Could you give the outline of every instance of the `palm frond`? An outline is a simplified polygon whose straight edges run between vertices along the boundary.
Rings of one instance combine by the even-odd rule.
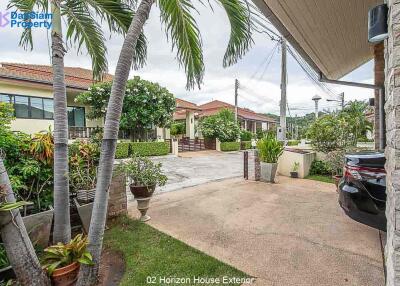
[[[136,70],[141,68],[146,64],[147,54],[147,39],[143,32],[139,35],[135,49],[133,59],[133,68]]]
[[[191,12],[196,11],[190,0],[158,0],[161,15],[162,22],[165,26],[166,32],[172,43],[172,49],[177,48],[177,58],[180,65],[184,67],[187,78],[187,83],[186,88],[191,89],[196,85],[200,88],[203,79],[204,71],[204,67],[201,38],[200,33],[195,20],[191,14]]]
[[[101,80],[103,75],[107,70],[108,66],[106,56],[107,52],[104,35],[100,25],[96,22],[87,6],[87,2],[78,0],[66,0],[61,7],[62,15],[66,17],[68,26],[66,36],[68,42],[78,44],[77,49],[79,53],[82,49],[82,45],[85,44],[86,49],[92,60],[93,77],[97,80]]]
[[[235,64],[238,60],[242,58],[249,49],[253,43],[252,36],[252,32],[251,13],[247,4],[242,1],[249,1],[247,0],[215,0],[221,4],[225,11],[227,15],[230,22],[231,30],[230,38],[226,52],[224,56],[223,62],[223,66],[226,67]]]
[[[39,11],[47,13],[48,9],[48,0],[10,0],[7,6],[7,10],[11,9],[25,13],[32,12],[36,7]],[[33,48],[33,42],[32,33],[31,29],[27,28],[24,28],[19,42],[19,46],[23,47],[23,49],[28,50],[32,50]]]

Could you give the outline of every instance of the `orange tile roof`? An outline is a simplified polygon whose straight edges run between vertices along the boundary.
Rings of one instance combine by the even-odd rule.
[[[197,110],[201,110],[197,105],[193,103],[182,99],[176,98],[176,108],[179,109],[186,109]]]
[[[226,108],[231,110],[234,111],[235,107],[232,105],[228,103],[217,100],[215,100],[199,106],[202,110],[201,115],[203,117],[213,115],[218,113],[221,109]],[[244,119],[257,121],[268,122],[275,122],[277,121],[265,115],[259,114],[247,108],[243,108],[239,107],[238,110],[238,115],[239,117]]]
[[[44,65],[21,64],[19,63],[0,63],[0,78],[4,78],[24,81],[35,82],[46,84],[52,84],[53,78],[52,66]],[[78,89],[87,90],[91,85],[95,83],[92,77],[92,71],[88,69],[85,69],[77,67],[64,67],[66,86],[70,88],[74,88]],[[111,81],[114,77],[110,74],[105,74],[103,81]]]

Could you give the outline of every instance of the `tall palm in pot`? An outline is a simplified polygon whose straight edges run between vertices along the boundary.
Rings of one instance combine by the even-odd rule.
[[[55,147],[54,154],[54,230],[53,237],[54,243],[61,242],[66,243],[70,241],[71,235],[69,208],[69,184],[68,161],[68,121],[66,88],[64,70],[64,58],[66,51],[64,47],[62,19],[64,19],[67,27],[66,40],[77,44],[78,53],[84,46],[92,60],[93,80],[101,80],[103,75],[107,70],[107,52],[104,34],[101,26],[97,21],[106,22],[111,32],[124,34],[132,21],[133,12],[127,4],[132,1],[110,0],[51,0],[52,23],[51,40],[52,44],[51,48],[52,54],[54,105],[54,143]],[[49,0],[11,0],[7,9],[14,9],[21,12],[39,11],[47,13]],[[141,32],[136,48],[133,53],[133,59],[135,67],[140,67],[145,63],[146,51],[146,39]],[[21,35],[20,45],[27,49],[33,49],[32,29],[25,29]]]
[[[179,0],[141,0],[124,41],[116,68],[111,94],[108,104],[102,144],[98,179],[96,187],[96,193],[89,233],[89,250],[93,255],[95,266],[91,267],[82,266],[77,285],[90,285],[95,283],[97,277],[105,225],[108,201],[108,192],[111,181],[119,124],[126,85],[136,45],[154,3],[157,3],[161,13],[161,19],[172,42],[173,47],[177,50],[178,63],[184,67],[187,77],[187,89],[192,88],[196,85],[200,86],[203,80],[204,68],[200,31],[191,13],[195,11],[194,2],[201,3],[203,1]],[[246,0],[215,0],[226,12],[231,25],[231,32],[230,39],[223,63],[225,67],[233,64],[246,53],[252,42],[250,13]]]

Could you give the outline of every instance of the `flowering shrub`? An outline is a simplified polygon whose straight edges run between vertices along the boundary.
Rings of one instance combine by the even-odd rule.
[[[134,77],[134,79],[127,81],[125,96],[123,104],[122,113],[120,124],[120,129],[127,131],[150,129],[154,126],[163,127],[169,126],[172,122],[173,114],[175,110],[175,98],[168,90],[155,83],[140,79],[140,77]],[[88,112],[87,117],[93,119],[105,117],[107,110],[107,106],[111,91],[112,82],[107,82],[94,85],[86,92],[78,95],[75,100],[76,102],[91,106],[91,110]]]
[[[218,114],[214,115],[204,118],[200,124],[200,128],[202,133],[205,138],[218,138],[222,142],[232,142],[236,141],[239,137],[240,133],[240,128],[235,120],[234,113],[227,109],[222,109]]]

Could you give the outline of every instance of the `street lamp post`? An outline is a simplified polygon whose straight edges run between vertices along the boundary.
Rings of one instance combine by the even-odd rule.
[[[320,97],[322,96],[316,95],[312,97],[312,99],[315,103],[315,118],[318,119],[318,104],[319,100],[323,99]]]

